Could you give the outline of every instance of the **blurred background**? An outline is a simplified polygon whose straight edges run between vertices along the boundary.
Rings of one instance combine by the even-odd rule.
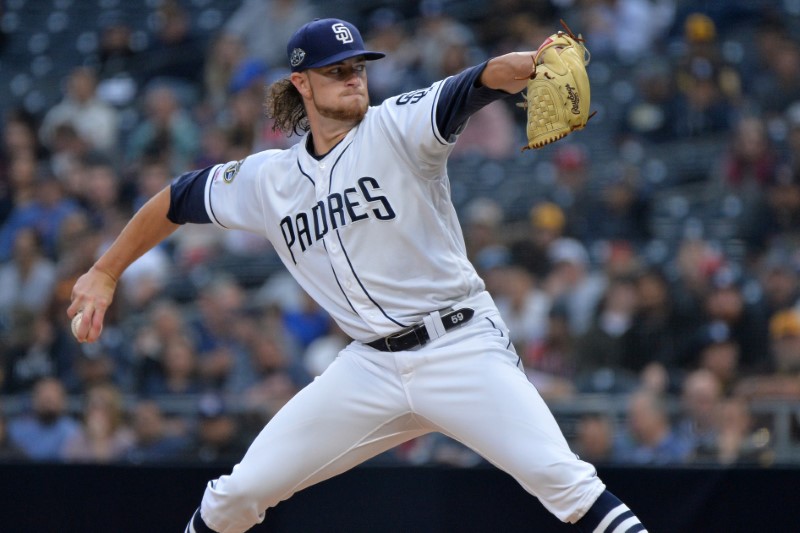
[[[528,376],[549,404],[576,452],[599,465],[746,465],[763,468],[800,463],[800,0],[465,0],[379,1],[245,0],[1,0],[0,13],[0,462],[231,465],[259,430],[290,397],[323,370],[348,340],[287,275],[269,243],[256,236],[204,226],[185,227],[134,264],[123,276],[100,342],[81,346],[71,338],[66,312],[72,285],[110,243],[133,212],[180,173],[296,142],[272,131],[262,112],[264,87],[286,75],[285,44],[294,28],[315,17],[335,16],[356,22],[371,49],[386,51],[388,58],[368,65],[372,103],[431,83],[505,51],[533,50],[564,21],[588,40],[594,117],[586,129],[540,151],[519,152],[525,141],[522,96],[494,103],[473,116],[449,160],[452,196],[462,222],[468,250],[511,329]],[[485,466],[481,457],[442,436],[430,434],[374,459],[382,465]]]

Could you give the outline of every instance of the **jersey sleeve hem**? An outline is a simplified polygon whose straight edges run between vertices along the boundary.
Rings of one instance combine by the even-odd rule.
[[[432,130],[435,138],[439,143],[446,146],[453,143],[447,141],[447,139],[443,136],[439,130],[439,125],[437,119],[437,111],[439,103],[439,98],[444,82],[443,82],[438,85],[434,99],[435,104],[431,108],[431,115],[430,117]]]
[[[228,229],[219,219],[215,213],[211,195],[212,186],[222,169],[224,165],[217,165],[212,170],[209,178],[206,183],[205,188],[204,201],[207,213],[212,223],[223,228]]]

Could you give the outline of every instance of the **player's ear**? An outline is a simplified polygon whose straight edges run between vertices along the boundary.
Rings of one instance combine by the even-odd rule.
[[[311,98],[311,94],[312,92],[310,86],[308,73],[304,71],[305,72],[295,72],[290,75],[290,80],[295,87],[301,95],[305,98]]]

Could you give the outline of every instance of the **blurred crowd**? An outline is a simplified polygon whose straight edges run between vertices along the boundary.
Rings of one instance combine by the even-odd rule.
[[[56,103],[35,111],[18,102],[4,103],[0,153],[0,460],[235,462],[262,426],[295,393],[322,371],[349,340],[278,265],[271,244],[251,235],[204,226],[185,226],[125,272],[98,343],[81,345],[72,339],[66,314],[71,288],[142,204],[180,173],[296,142],[273,131],[261,111],[265,85],[286,75],[285,44],[294,28],[317,16],[347,16],[359,25],[370,48],[387,52],[387,59],[369,64],[369,86],[373,102],[428,84],[500,53],[533,49],[565,19],[586,37],[592,53],[591,74],[619,106],[597,98],[598,117],[583,131],[540,152],[518,153],[525,141],[524,114],[513,99],[493,103],[473,116],[451,156],[453,164],[509,163],[539,161],[535,195],[511,191],[527,202],[524,216],[513,217],[497,197],[471,195],[459,209],[468,251],[509,325],[526,374],[553,409],[577,453],[595,463],[674,464],[767,464],[800,460],[800,104],[800,12],[797,2],[766,1],[594,0],[497,0],[493,3],[437,0],[380,3],[340,2],[342,14],[326,3],[307,0],[244,0],[212,31],[196,28],[192,1],[143,2],[152,27],[134,27],[120,12],[103,12],[95,50],[75,57]],[[699,175],[646,179],[642,153],[681,141],[687,146],[713,139],[721,149]],[[414,440],[375,459],[392,463],[478,465],[483,459],[440,434]],[[693,194],[710,199],[709,220],[736,220],[723,241],[687,220]],[[670,243],[660,238],[654,220],[666,208],[682,229]],[[12,40],[26,37],[6,30],[0,40],[0,61]],[[773,405],[789,406],[778,421]],[[673,186],[690,196],[668,196]],[[604,143],[600,154],[587,139]],[[136,40],[149,31],[146,47]]]

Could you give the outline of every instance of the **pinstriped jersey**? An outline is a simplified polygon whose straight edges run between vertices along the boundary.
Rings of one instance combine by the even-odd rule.
[[[367,341],[382,337],[421,320],[426,313],[451,306],[483,290],[484,284],[467,258],[461,229],[451,202],[446,160],[456,137],[444,138],[434,118],[444,80],[424,89],[400,95],[368,109],[364,120],[324,157],[316,158],[307,152],[308,134],[289,150],[267,150],[211,169],[205,187],[205,208],[212,222],[225,228],[236,228],[258,233],[270,240],[286,267],[308,294],[317,301],[353,339]]]

